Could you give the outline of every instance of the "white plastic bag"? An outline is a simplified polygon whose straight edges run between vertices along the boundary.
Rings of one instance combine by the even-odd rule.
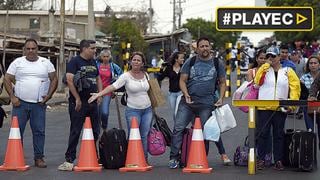
[[[175,111],[175,116],[176,116],[179,104],[181,100],[181,98],[183,95],[182,94],[177,97],[176,102],[175,110],[174,113]]]
[[[221,133],[229,130],[237,126],[236,121],[234,117],[233,113],[229,105],[227,104],[226,104],[221,107],[216,108],[215,111],[217,122],[219,126]]]
[[[212,141],[218,141],[220,137],[220,129],[216,119],[216,115],[214,111],[212,111],[212,115],[211,116],[207,121],[204,126],[203,135],[204,135],[204,139]]]

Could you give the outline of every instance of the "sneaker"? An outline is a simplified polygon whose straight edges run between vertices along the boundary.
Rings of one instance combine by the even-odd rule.
[[[44,168],[48,167],[47,166],[44,160],[42,159],[44,158],[38,158],[40,159],[35,159],[35,167]]]
[[[74,166],[74,164],[69,162],[65,162],[59,166],[58,169],[58,170],[63,171],[72,171]]]
[[[179,167],[179,161],[174,159],[171,159],[168,164],[168,167],[171,169],[175,169]]]
[[[276,170],[283,171],[284,169],[284,167],[281,161],[277,161],[274,166],[275,171]]]
[[[224,165],[227,166],[231,164],[231,161],[226,154],[222,154],[221,156],[221,160],[222,160]]]
[[[258,170],[263,170],[265,167],[265,162],[262,160],[258,160],[257,162],[257,166],[256,164]]]

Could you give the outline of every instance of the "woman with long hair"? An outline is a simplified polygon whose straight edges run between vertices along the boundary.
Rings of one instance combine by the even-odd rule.
[[[170,104],[171,109],[173,112],[173,120],[175,120],[175,109],[177,101],[177,99],[182,93],[179,86],[180,72],[181,67],[184,61],[184,53],[180,52],[175,52],[171,55],[169,64],[164,68],[161,70],[161,74],[158,77],[158,81],[162,81],[165,77],[168,77],[169,79],[169,85],[168,100]]]

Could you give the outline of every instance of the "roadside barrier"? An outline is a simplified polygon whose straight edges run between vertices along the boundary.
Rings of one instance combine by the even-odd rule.
[[[78,166],[73,167],[74,171],[93,171],[97,172],[101,171],[102,168],[98,163],[97,153],[93,135],[92,127],[90,118],[86,117],[83,130],[82,141],[81,143],[79,156],[78,165]]]
[[[206,155],[205,147],[204,142],[202,129],[201,125],[200,118],[197,117],[195,120],[194,129],[193,129],[191,145],[190,146],[190,150],[188,156],[187,167],[183,168],[183,172],[188,173],[211,173],[213,169],[208,167],[208,161]]]
[[[120,172],[133,172],[137,171],[141,172],[148,171],[152,169],[152,166],[149,166],[146,161],[142,144],[139,128],[138,122],[136,118],[137,117],[133,117],[131,121],[131,126],[128,146],[126,160],[125,165],[126,166],[119,169]]]
[[[29,166],[25,164],[24,154],[21,139],[20,131],[18,121],[18,119],[15,115],[12,119],[12,121],[8,142],[5,158],[4,163],[1,167],[0,165],[0,170],[8,170],[25,171],[29,169]]]

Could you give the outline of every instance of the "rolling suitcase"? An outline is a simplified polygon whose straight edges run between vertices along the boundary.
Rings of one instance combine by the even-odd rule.
[[[113,128],[109,130],[103,132],[103,133],[99,141],[99,153],[100,157],[99,161],[103,166],[104,168],[109,169],[117,169],[125,166],[126,155],[127,151],[127,143],[128,145],[126,134],[122,127],[120,112],[119,108],[119,104],[117,94],[115,98],[118,118],[119,128]]]
[[[180,167],[186,167],[187,163],[188,155],[189,151],[192,138],[192,128],[185,128],[183,134],[183,140],[181,150],[181,156],[180,163]]]
[[[287,130],[285,135],[284,154],[283,164],[286,166],[293,167],[291,168],[296,168],[303,171],[311,171],[316,167],[317,163],[317,138],[315,133],[310,131],[300,130],[296,130],[295,127],[295,114],[294,116],[294,129],[289,129]],[[314,129],[315,131],[316,112],[314,112]]]

